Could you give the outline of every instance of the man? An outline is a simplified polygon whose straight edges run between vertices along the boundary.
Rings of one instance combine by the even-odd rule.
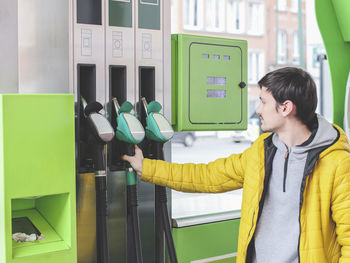
[[[226,158],[217,160],[208,164],[173,164],[158,160],[143,159],[141,150],[137,148],[135,156],[124,156],[123,158],[130,162],[142,180],[161,185],[185,192],[208,192],[213,193],[229,191],[243,187],[243,193],[237,262],[278,263],[295,263],[350,262],[350,148],[347,138],[342,129],[329,123],[322,117],[315,114],[317,103],[316,86],[309,74],[298,68],[283,68],[269,73],[259,81],[260,91],[260,103],[256,111],[261,117],[261,129],[266,133],[260,136],[253,145],[241,154],[234,154]]]

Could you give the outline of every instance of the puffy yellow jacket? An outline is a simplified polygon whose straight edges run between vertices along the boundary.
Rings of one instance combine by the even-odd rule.
[[[350,147],[346,135],[339,127],[335,126],[339,132],[339,137],[335,143],[316,155],[311,167],[305,177],[301,188],[300,221],[299,256],[301,263],[319,263],[350,262]],[[265,163],[268,153],[268,141],[272,137],[268,134],[264,134],[248,149],[240,154],[234,154],[226,158],[219,159],[208,164],[174,164],[158,160],[144,159],[141,179],[156,184],[169,187],[184,192],[199,192],[216,193],[234,190],[243,187],[243,195],[237,259],[237,263],[244,263],[249,252],[248,248],[255,231],[264,188],[265,170]]]

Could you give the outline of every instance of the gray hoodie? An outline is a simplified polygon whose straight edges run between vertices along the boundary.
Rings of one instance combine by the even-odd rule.
[[[318,128],[316,128],[310,138],[304,143],[298,146],[292,147],[287,147],[279,138],[277,134],[273,134],[272,141],[277,150],[272,163],[272,171],[265,197],[262,212],[257,225],[254,237],[255,251],[253,254],[253,263],[294,263],[298,262],[298,247],[300,231],[299,220],[300,190],[308,151],[315,148],[332,144],[337,137],[337,132],[331,124],[321,116],[318,116]]]

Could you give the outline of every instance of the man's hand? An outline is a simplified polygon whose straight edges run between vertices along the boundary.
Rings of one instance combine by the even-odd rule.
[[[142,168],[143,162],[144,157],[141,149],[136,145],[135,146],[135,155],[133,156],[123,155],[121,160],[128,161],[134,170],[136,171],[137,175],[141,176],[142,172]]]

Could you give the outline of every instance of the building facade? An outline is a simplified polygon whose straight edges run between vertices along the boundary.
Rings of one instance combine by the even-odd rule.
[[[249,116],[253,114],[258,102],[258,89],[257,82],[265,73],[274,69],[287,66],[292,66],[305,67],[306,54],[305,51],[305,0],[189,0],[171,0],[171,13],[172,33],[185,33],[237,39],[243,39],[248,41],[248,80],[249,94],[248,98]]]

